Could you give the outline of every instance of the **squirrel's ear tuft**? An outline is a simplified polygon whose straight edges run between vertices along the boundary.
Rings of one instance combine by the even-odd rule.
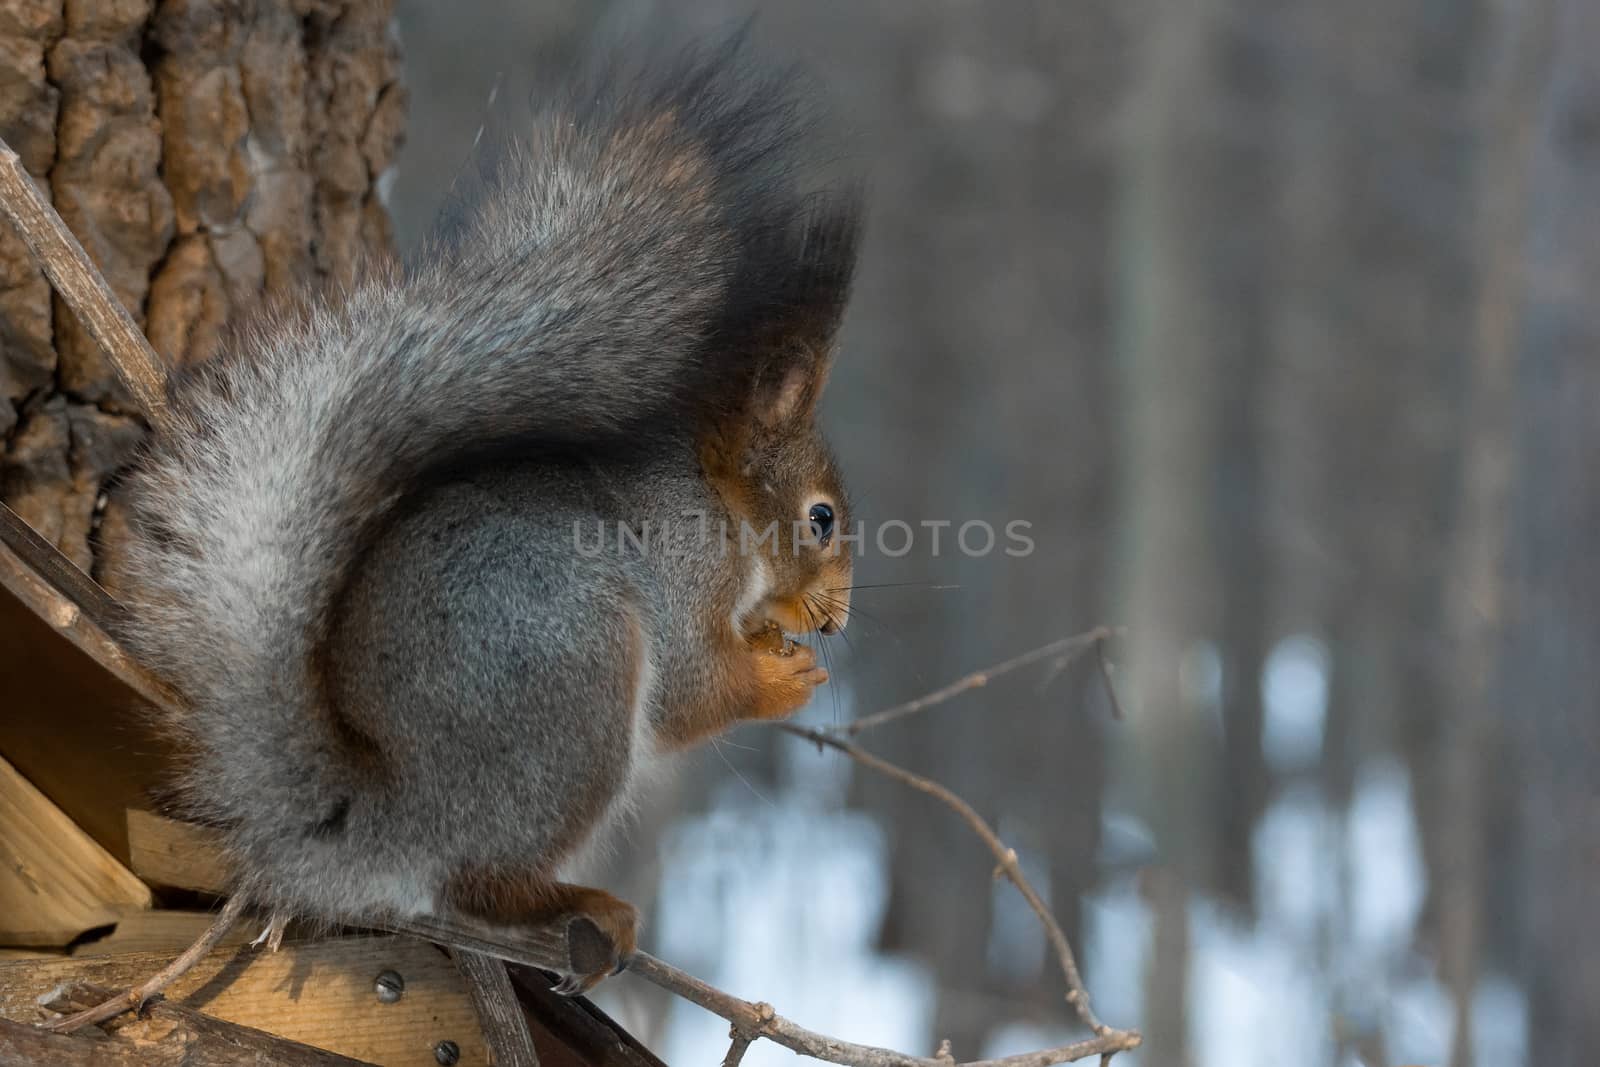
[[[825,386],[836,345],[836,337],[849,296],[860,236],[860,200],[858,190],[851,189],[820,198],[790,240],[786,269],[766,294],[767,305],[759,311],[765,320],[751,330],[758,358],[754,400],[758,419],[771,427],[811,419]]]
[[[821,358],[823,377],[849,297],[856,266],[862,230],[862,196],[859,186],[846,186],[817,197],[802,224],[794,268],[789,283],[783,340],[789,345],[824,354]]]

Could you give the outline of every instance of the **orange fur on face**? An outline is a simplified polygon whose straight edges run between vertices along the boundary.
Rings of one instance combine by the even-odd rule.
[[[789,634],[841,628],[847,623],[852,561],[847,542],[834,541],[825,546],[802,534],[809,522],[809,508],[820,501],[832,507],[839,533],[847,529],[850,517],[843,479],[814,421],[815,408],[830,363],[826,353],[809,353],[775,381],[755,387],[754,416],[747,411],[713,426],[701,437],[701,466],[735,521],[753,532],[751,550],[760,552],[770,583],[769,594],[747,621],[752,631],[770,621]],[[770,530],[775,532],[770,539],[760,540]]]

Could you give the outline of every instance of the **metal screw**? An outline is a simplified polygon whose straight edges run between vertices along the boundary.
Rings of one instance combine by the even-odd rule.
[[[403,977],[397,972],[393,970],[385,970],[376,977],[374,984],[375,995],[381,1004],[392,1004],[398,1002],[404,994],[405,984]]]
[[[446,1039],[438,1042],[434,1047],[434,1054],[436,1062],[444,1067],[452,1067],[460,1060],[460,1048],[454,1041]]]

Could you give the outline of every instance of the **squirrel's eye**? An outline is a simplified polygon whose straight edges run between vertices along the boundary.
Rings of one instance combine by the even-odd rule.
[[[821,502],[810,507],[808,516],[814,536],[819,545],[826,546],[829,542],[834,529],[835,518],[833,509],[828,505]]]

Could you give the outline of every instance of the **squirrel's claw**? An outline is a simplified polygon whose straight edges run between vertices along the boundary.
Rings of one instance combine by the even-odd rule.
[[[260,947],[265,946],[268,952],[275,953],[280,949],[287,923],[287,916],[281,912],[273,912],[267,925],[255,939],[250,942],[250,947]]]
[[[570,997],[580,995],[592,986],[588,976],[572,975],[567,975],[551,987],[551,991],[561,996]]]
[[[561,996],[570,997],[583,995],[591,990],[605,978],[619,974],[626,968],[626,960],[619,960],[611,970],[585,974],[567,974],[551,986],[551,991]]]

